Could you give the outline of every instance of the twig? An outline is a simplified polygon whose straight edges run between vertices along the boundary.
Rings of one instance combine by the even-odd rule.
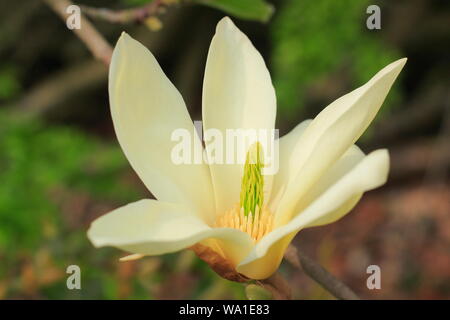
[[[94,56],[97,59],[103,62],[104,64],[109,65],[111,59],[112,53],[112,48],[108,42],[104,38],[86,18],[82,14],[80,18],[81,24],[81,29],[73,29],[74,32],[85,44]],[[67,7],[74,4],[69,0],[43,0],[51,9],[65,21],[70,16],[66,11]]]
[[[107,69],[104,61],[100,62],[88,59],[90,61],[84,61],[72,67],[57,72],[52,75],[32,88],[28,94],[12,105],[16,109],[18,114],[29,117],[38,116],[46,113],[74,95],[91,87],[97,86],[107,81]],[[155,53],[159,52],[170,45],[170,36],[174,31],[174,26],[177,19],[177,15],[170,15],[165,22],[166,27],[158,37],[154,34],[149,34],[142,30],[136,32],[136,38],[140,38],[144,39],[143,43],[151,49]],[[164,33],[169,35],[162,36]]]
[[[347,300],[358,300],[360,299],[352,290],[339,280],[336,278],[320,265],[310,258],[304,254],[298,251],[297,248],[290,244],[284,258],[294,266],[298,268],[302,268],[305,273],[311,278],[321,285],[325,289],[338,299]]]
[[[84,61],[77,64],[66,69],[61,70],[53,74],[36,85],[22,98],[18,102],[16,108],[18,112],[26,111],[27,116],[34,116],[44,114],[55,106],[59,105],[63,102],[77,94],[90,88],[94,88],[99,85],[107,82],[107,70],[103,64],[90,58],[88,61]]]
[[[399,108],[399,111],[396,112],[375,124],[372,130],[373,133],[370,137],[369,143],[371,148],[384,146],[396,140],[400,137],[410,137],[411,133],[416,132],[421,128],[427,127],[439,118],[439,115],[443,113],[444,107],[444,103],[448,89],[445,84],[438,84],[432,87],[423,87],[416,91],[420,93],[407,102],[407,106]]]
[[[273,299],[278,300],[291,300],[291,291],[290,287],[286,281],[279,273],[275,273],[270,277],[264,280],[257,281],[257,284],[268,290],[272,293]]]
[[[107,8],[96,8],[88,6],[81,6],[82,11],[88,16],[92,18],[96,18],[107,21],[111,23],[118,23],[123,24],[137,22],[142,22],[149,16],[157,13],[160,8],[164,3],[162,0],[154,0],[154,1],[139,7],[129,9],[119,10],[114,10]]]

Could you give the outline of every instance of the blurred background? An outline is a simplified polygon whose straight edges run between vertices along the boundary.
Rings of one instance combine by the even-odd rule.
[[[314,116],[332,101],[362,84],[388,63],[405,56],[409,59],[376,120],[358,143],[365,152],[384,146],[390,150],[392,165],[388,185],[366,194],[353,212],[332,225],[302,231],[294,241],[300,248],[366,299],[450,299],[450,190],[449,179],[450,149],[450,2],[443,0],[314,0],[269,1],[259,0],[211,0],[167,1],[162,2],[155,14],[139,22],[113,23],[90,11],[88,18],[113,46],[123,29],[145,44],[155,55],[166,73],[183,95],[193,119],[201,120],[201,88],[208,46],[220,18],[228,14],[260,51],[271,72],[278,99],[277,127],[283,135],[301,121]],[[94,249],[85,236],[90,221],[114,208],[150,195],[128,164],[116,140],[109,111],[106,66],[95,60],[85,46],[43,0],[13,1],[0,0],[0,299],[245,299],[243,286],[221,279],[189,251],[123,263],[117,261],[124,253],[112,248]],[[330,295],[304,274],[283,263],[281,271],[291,282],[296,299],[333,299]],[[78,5],[119,10],[144,6],[149,0],[75,1]],[[66,268],[73,263],[81,267],[81,290],[68,290]],[[368,290],[366,267],[373,264],[381,266],[381,290]],[[368,30],[366,8],[374,3],[381,8],[381,30]]]

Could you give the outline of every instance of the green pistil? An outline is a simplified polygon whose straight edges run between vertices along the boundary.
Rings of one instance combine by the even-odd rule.
[[[246,162],[244,168],[244,173],[241,186],[240,202],[240,206],[244,211],[244,215],[246,216],[251,212],[254,216],[256,213],[256,208],[261,209],[263,204],[264,196],[263,188],[264,184],[264,179],[261,171],[264,165],[263,160],[262,146],[258,141],[250,147],[246,157]]]

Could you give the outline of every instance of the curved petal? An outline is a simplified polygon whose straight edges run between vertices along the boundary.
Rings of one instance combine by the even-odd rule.
[[[315,118],[301,137],[294,148],[290,164],[291,179],[286,192],[280,202],[280,210],[281,214],[277,215],[277,225],[281,225],[289,221],[298,202],[309,189],[334,162],[360,137],[373,119],[381,106],[391,87],[407,60],[401,59],[390,64],[380,71],[364,85],[333,102],[327,107]]]
[[[269,277],[278,267],[282,259],[285,250],[289,243],[298,231],[305,228],[322,225],[334,222],[350,211],[358,201],[362,193],[375,188],[385,183],[389,168],[389,156],[387,150],[382,149],[373,152],[366,156],[351,170],[330,187],[307,208],[287,224],[274,230],[258,242],[255,247],[251,252],[237,267],[237,271],[249,277],[256,279],[261,279]]]
[[[191,209],[181,205],[153,200],[140,200],[117,209],[99,218],[93,222],[88,232],[88,237],[95,247],[112,246],[133,253],[147,255],[156,255],[173,252],[189,247],[208,238],[220,239],[228,258],[237,264],[249,251],[254,246],[248,234],[235,229],[223,228],[211,228],[192,213]]]
[[[289,168],[290,159],[292,154],[292,151],[297,142],[310,124],[312,120],[310,119],[304,121],[299,124],[287,134],[282,137],[278,140],[279,146],[279,160],[278,171],[274,177],[271,192],[270,199],[270,208],[272,212],[276,212],[276,208],[278,203],[282,196],[288,183],[290,175]]]
[[[274,129],[276,110],[276,99],[270,76],[263,59],[247,37],[236,27],[230,19],[226,17],[219,22],[208,53],[203,86],[203,121],[205,132],[210,129],[218,129],[225,138],[227,129],[256,130],[270,130]],[[210,164],[213,184],[216,197],[216,206],[219,213],[229,209],[238,202],[245,154],[240,153],[237,157],[238,164]],[[268,148],[267,144],[270,139],[262,139],[261,143],[266,152]],[[238,153],[236,149],[228,146],[225,151]],[[207,150],[211,150],[207,143]]]
[[[171,157],[171,153],[177,142],[172,141],[172,135],[176,129],[189,133],[190,143],[201,145],[181,95],[164,74],[153,55],[142,45],[123,32],[114,50],[109,73],[109,93],[112,117],[116,133],[120,144],[131,165],[147,187],[159,200],[184,204],[189,206],[201,214],[202,218],[210,222],[214,208],[214,198],[209,169],[206,164],[175,164]]]
[[[323,176],[319,178],[315,184],[306,192],[302,198],[297,204],[295,208],[295,212],[301,212],[308,206],[316,199],[325,192],[344,176],[348,173],[360,162],[364,159],[365,155],[357,145],[353,145],[331,166],[331,168],[327,169]]]

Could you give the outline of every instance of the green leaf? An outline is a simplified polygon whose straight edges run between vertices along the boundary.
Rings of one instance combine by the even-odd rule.
[[[193,2],[199,4],[207,6],[224,11],[225,12],[238,18],[249,20],[255,20],[263,22],[267,22],[271,17],[273,13],[274,9],[272,5],[268,3],[263,0],[193,0]]]

